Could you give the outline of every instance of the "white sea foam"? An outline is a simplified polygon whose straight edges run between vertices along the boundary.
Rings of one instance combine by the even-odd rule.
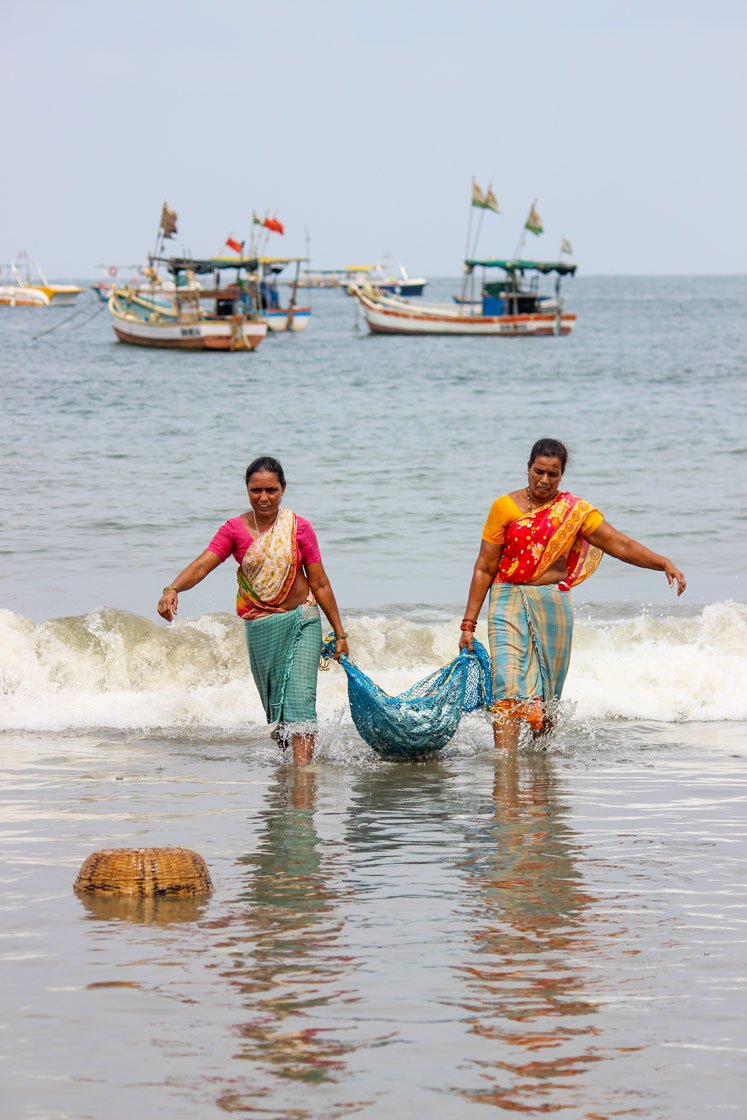
[[[135,614],[106,609],[83,616],[60,618],[37,624],[7,610],[0,613],[0,730],[55,731],[102,728],[147,731],[213,730],[243,733],[262,730],[266,722],[249,671],[241,623],[227,614],[208,615],[168,627]],[[644,613],[615,621],[577,620],[572,664],[564,697],[575,704],[575,719],[590,721],[616,718],[665,722],[747,720],[747,694],[742,686],[747,673],[747,605],[731,602],[711,604],[696,613],[654,617]],[[352,618],[348,625],[354,659],[385,691],[396,694],[453,657],[456,645],[458,620],[424,623],[386,614]],[[322,720],[348,719],[345,675],[334,667],[319,677],[319,713]],[[477,636],[487,642],[483,623]]]

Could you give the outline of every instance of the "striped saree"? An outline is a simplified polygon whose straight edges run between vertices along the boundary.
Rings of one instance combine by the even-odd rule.
[[[573,626],[572,606],[569,593],[559,590],[556,585],[530,586],[526,585],[494,584],[489,595],[488,630],[493,673],[494,716],[500,717],[510,714],[526,719],[533,727],[541,727],[544,716],[544,705],[560,698],[569,667]]]

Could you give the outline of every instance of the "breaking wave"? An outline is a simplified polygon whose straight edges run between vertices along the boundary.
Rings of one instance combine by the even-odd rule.
[[[10,611],[0,611],[0,731],[62,731],[107,728],[180,733],[188,729],[247,734],[265,727],[264,715],[250,675],[241,621],[227,614],[213,614],[168,625],[114,609],[101,609],[85,616],[57,618],[38,624]],[[573,702],[574,719],[589,721],[617,719],[673,722],[747,720],[747,605],[722,601],[692,612],[654,615],[645,612],[614,618],[577,617],[572,664],[564,698]],[[452,658],[458,639],[458,619],[418,621],[404,613],[347,617],[352,657],[387,691],[395,694]],[[345,675],[334,667],[319,677],[319,719],[348,720]],[[488,644],[483,622],[476,635]]]

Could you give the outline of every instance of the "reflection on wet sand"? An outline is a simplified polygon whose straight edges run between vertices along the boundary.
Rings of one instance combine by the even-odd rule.
[[[355,963],[338,951],[338,939],[343,924],[337,908],[345,893],[339,882],[335,856],[324,850],[314,824],[316,776],[312,768],[294,768],[280,772],[267,797],[262,813],[264,828],[255,851],[238,861],[246,868],[246,885],[240,896],[240,905],[223,924],[231,935],[219,945],[234,958],[231,967],[222,973],[239,992],[248,1016],[234,1027],[240,1043],[236,1057],[260,1064],[261,1070],[250,1092],[228,1090],[216,1102],[227,1112],[259,1109],[263,1115],[306,1117],[306,1109],[274,1110],[257,1102],[270,1093],[265,1074],[312,1084],[338,1081],[349,1048],[336,1031],[314,1026],[315,1010],[333,1002],[354,998],[340,986]]]
[[[471,997],[464,1001],[475,1035],[495,1043],[495,1058],[470,1059],[467,1066],[479,1070],[481,1086],[458,1091],[472,1101],[520,1112],[552,1112],[577,1105],[573,1092],[581,1087],[577,1079],[593,1064],[613,1055],[599,1046],[599,1029],[594,1023],[595,1005],[586,971],[588,961],[600,948],[601,931],[592,925],[586,909],[595,901],[585,890],[577,865],[577,839],[567,823],[552,759],[543,752],[504,752],[496,757],[491,820],[472,838],[467,871],[476,894],[474,955],[464,966]]]

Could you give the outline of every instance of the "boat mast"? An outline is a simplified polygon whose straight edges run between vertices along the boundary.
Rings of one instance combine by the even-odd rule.
[[[463,310],[465,300],[467,293],[467,285],[470,284],[470,298],[472,294],[472,271],[467,269],[466,261],[470,258],[470,247],[472,223],[472,212],[474,208],[474,201],[477,184],[474,176],[473,176],[470,196],[467,233],[464,256],[461,298],[461,305]]]
[[[530,220],[536,206],[538,200],[536,197],[532,203],[524,224],[523,224],[518,244],[514,255],[516,259],[520,259],[526,239],[527,224]]]

